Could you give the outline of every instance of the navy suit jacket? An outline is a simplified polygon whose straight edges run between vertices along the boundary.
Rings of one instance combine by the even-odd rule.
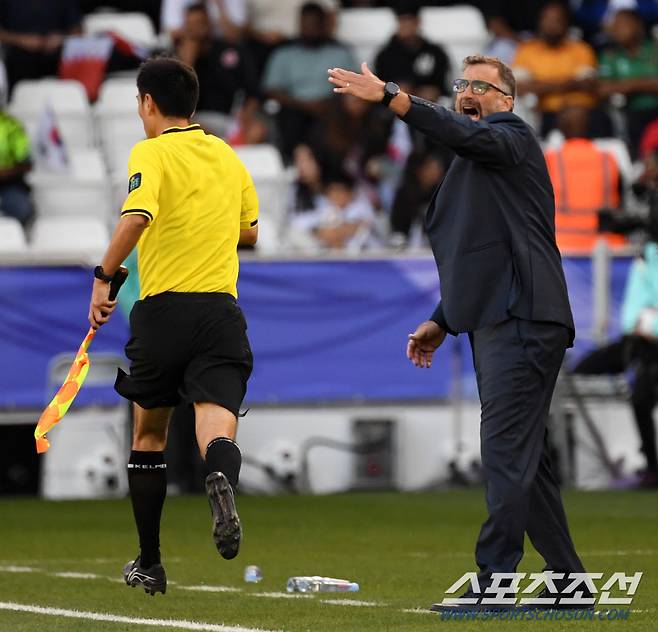
[[[429,137],[450,147],[457,155],[430,203],[426,218],[426,228],[439,272],[442,299],[431,318],[451,333],[468,332],[504,321],[512,316],[527,320],[559,323],[570,329],[573,342],[574,326],[560,254],[555,242],[555,212],[553,191],[542,150],[532,130],[517,116],[510,112],[495,113],[478,121],[415,97],[411,97],[412,105],[403,120]]]

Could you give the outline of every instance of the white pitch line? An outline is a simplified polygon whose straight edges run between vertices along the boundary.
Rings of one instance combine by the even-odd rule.
[[[99,575],[94,573],[70,572],[56,572],[51,574],[53,576],[62,578],[79,579],[99,579],[103,578]]]
[[[38,570],[31,567],[19,566],[7,565],[9,566],[0,566],[0,572],[17,573],[27,573],[38,572]]]
[[[8,602],[0,602],[0,610],[4,610],[60,617],[136,625],[146,625],[156,627],[191,630],[202,632],[271,632],[260,628],[251,628],[239,626],[231,626],[183,620],[165,619],[154,619],[130,617],[111,614],[46,607]]]
[[[238,593],[242,592],[242,589],[234,587],[218,585],[195,585],[189,586],[183,585],[179,585],[178,588],[183,590],[204,592],[233,593]]]
[[[379,603],[348,599],[322,599],[320,603],[335,605],[349,606],[360,607],[381,607],[385,605]]]
[[[278,599],[305,599],[312,598],[312,595],[308,594],[291,593],[281,592],[260,592],[256,593],[246,593],[250,596],[257,597],[273,598]]]
[[[400,610],[404,613],[419,614],[435,614],[435,613],[426,608],[415,608],[411,609],[406,609]]]
[[[580,555],[585,556],[653,556],[658,554],[658,550],[654,550],[648,549],[644,550],[640,549],[641,550],[612,550],[588,551],[579,552]]]

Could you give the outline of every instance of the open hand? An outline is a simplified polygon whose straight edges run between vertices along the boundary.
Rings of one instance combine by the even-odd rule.
[[[416,367],[425,368],[429,368],[431,365],[433,354],[443,342],[446,336],[446,331],[433,321],[425,321],[419,325],[413,334],[409,334],[409,338],[407,348],[407,357]]]
[[[369,68],[364,61],[361,66],[362,74],[357,73],[339,68],[333,68],[328,70],[329,75],[328,80],[336,86],[333,91],[340,94],[350,94],[367,101],[376,102],[381,102],[384,97],[384,90],[385,82],[378,78]]]

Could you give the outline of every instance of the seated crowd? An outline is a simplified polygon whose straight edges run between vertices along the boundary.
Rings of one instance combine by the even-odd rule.
[[[195,67],[201,85],[197,121],[209,132],[221,136],[234,146],[270,143],[278,147],[291,178],[285,248],[306,252],[341,250],[352,252],[384,247],[405,248],[425,245],[422,214],[452,160],[451,151],[416,135],[387,109],[348,97],[336,97],[325,77],[328,67],[359,68],[351,43],[335,39],[337,21],[344,8],[389,6],[396,14],[396,30],[374,56],[372,67],[376,74],[427,100],[448,103],[452,98],[452,80],[460,74],[442,43],[428,40],[421,29],[422,7],[463,3],[454,2],[299,0],[50,0],[46,2],[0,0],[0,40],[6,72],[3,90],[9,98],[18,81],[57,75],[66,38],[82,33],[83,16],[101,7],[147,13],[159,35],[160,48]],[[616,154],[594,139],[619,138],[625,143],[644,191],[654,182],[647,176],[658,150],[658,43],[650,35],[658,17],[654,2],[575,1],[510,2],[483,0],[473,2],[482,12],[491,37],[483,53],[497,56],[513,67],[517,79],[519,111],[530,112],[538,133],[545,141],[547,163],[555,191],[558,244],[563,251],[588,253],[599,238],[598,211],[619,212],[630,206],[640,209],[646,196],[636,196]],[[31,165],[27,137],[16,120],[3,112],[0,127],[0,211],[28,225],[34,215],[24,177]],[[117,44],[107,60],[106,72],[136,68],[141,59]],[[606,234],[610,247],[624,246],[625,238]]]

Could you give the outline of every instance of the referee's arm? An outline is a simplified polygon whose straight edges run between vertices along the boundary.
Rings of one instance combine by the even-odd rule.
[[[150,220],[144,215],[138,214],[125,214],[121,218],[116,227],[110,243],[101,264],[106,275],[112,276],[138,243]]]
[[[239,242],[237,243],[241,246],[252,246],[257,243],[258,235],[258,225],[256,224],[255,226],[248,228],[241,228],[240,231]]]
[[[121,264],[128,256],[137,244],[149,221],[146,216],[137,214],[123,215],[117,225],[110,243],[101,263],[104,273],[109,276],[113,276]],[[110,284],[95,277],[93,285],[88,320],[95,330],[108,321],[117,304],[116,300],[110,302],[109,297]]]

